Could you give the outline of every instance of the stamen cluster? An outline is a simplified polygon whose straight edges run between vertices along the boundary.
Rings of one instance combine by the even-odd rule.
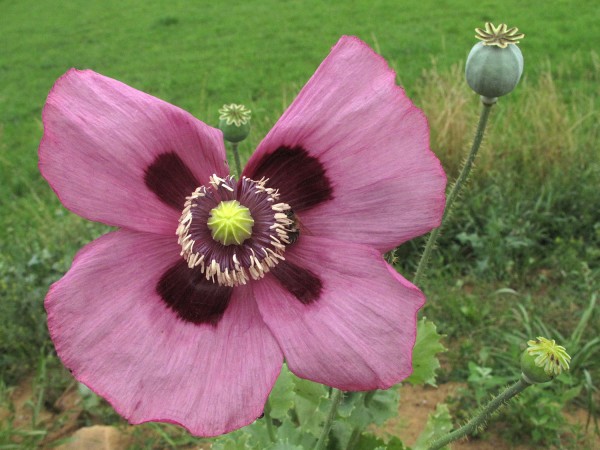
[[[216,175],[211,175],[208,186],[200,186],[187,198],[177,227],[178,243],[182,246],[181,254],[187,262],[190,269],[199,269],[210,280],[224,286],[234,286],[247,283],[251,279],[260,279],[276,265],[283,257],[286,246],[290,244],[290,234],[293,230],[294,222],[290,216],[291,207],[286,203],[278,202],[279,192],[275,189],[266,186],[268,179],[252,180],[245,177],[238,183],[231,177],[221,178]],[[222,202],[228,202],[235,200],[249,210],[254,222],[251,236],[239,244],[226,245],[214,239],[208,225],[211,211]]]
[[[567,371],[569,368],[569,363],[571,358],[566,351],[565,347],[556,344],[555,340],[551,340],[543,337],[538,337],[537,339],[528,341],[528,347],[526,350],[528,354],[534,357],[536,366],[543,368],[546,374],[553,376],[558,376],[563,371]]]

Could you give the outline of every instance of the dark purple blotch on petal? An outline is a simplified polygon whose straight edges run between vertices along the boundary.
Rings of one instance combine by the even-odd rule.
[[[306,305],[310,304],[319,299],[322,289],[322,282],[316,275],[309,270],[298,266],[288,261],[281,261],[278,265],[272,268],[271,272],[282,286],[293,295],[302,303]]]
[[[144,179],[146,186],[157,195],[160,200],[179,211],[183,210],[186,198],[200,185],[196,178],[188,167],[176,153],[172,152],[168,152],[159,155],[155,159],[145,170]]]
[[[185,261],[181,260],[165,272],[160,279],[156,287],[157,292],[170,309],[177,313],[182,320],[196,324],[208,324],[216,326],[222,317],[228,306],[233,291],[232,287],[223,286],[206,279],[205,275],[196,269],[190,269]]]
[[[304,149],[300,147],[279,147],[275,151],[264,156],[258,161],[246,176],[257,181],[263,177],[269,179],[267,186],[279,190],[283,202],[289,203],[295,212],[306,210],[333,198],[333,189],[324,167],[317,157],[312,156]]]

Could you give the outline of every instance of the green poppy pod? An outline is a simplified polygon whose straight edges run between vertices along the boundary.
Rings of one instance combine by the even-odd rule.
[[[498,97],[508,94],[515,88],[519,81],[522,74],[524,65],[522,53],[516,45],[510,44],[503,48],[495,45],[487,45],[483,42],[478,42],[471,50],[468,56],[466,64],[466,78],[469,85],[475,92],[485,97],[491,98]]]
[[[538,336],[537,339],[527,341],[528,346],[521,356],[521,366],[523,378],[530,383],[543,383],[551,380],[562,373],[564,371],[568,371],[571,358],[564,347],[558,344],[553,340]]]
[[[225,105],[219,110],[219,128],[223,133],[224,139],[232,143],[237,143],[242,141],[249,135],[251,124],[250,125],[251,111],[243,105],[233,104]]]
[[[240,142],[246,138],[249,134],[250,130],[250,123],[241,124],[240,126],[236,126],[234,123],[228,124],[226,120],[220,120],[219,124],[219,128],[223,133],[224,139],[232,143],[236,143]]]
[[[531,384],[545,383],[550,381],[554,378],[553,374],[548,374],[543,367],[536,365],[536,356],[530,354],[526,349],[522,354],[520,359],[521,365],[521,371],[524,376],[525,380]]]

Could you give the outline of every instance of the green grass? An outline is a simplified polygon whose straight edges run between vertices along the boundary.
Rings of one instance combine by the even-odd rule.
[[[600,12],[596,1],[580,1],[575,10],[569,2],[555,1],[532,5],[517,1],[372,1],[334,2],[269,0],[238,2],[69,1],[58,7],[54,1],[0,1],[2,40],[0,67],[0,382],[13,386],[40,366],[40,354],[53,356],[46,329],[42,302],[49,285],[66,271],[77,248],[106,231],[106,226],[86,222],[65,210],[37,171],[37,145],[42,134],[41,110],[52,83],[70,67],[91,68],[182,107],[208,123],[216,124],[218,107],[229,102],[244,103],[253,110],[253,132],[240,148],[245,160],[342,34],[356,34],[379,51],[397,69],[399,82],[428,115],[432,129],[432,145],[450,175],[456,174],[475,126],[479,101],[464,84],[462,63],[474,42],[473,29],[488,20],[518,26],[527,36],[520,45],[525,57],[525,77],[514,93],[501,100],[492,113],[490,129],[470,184],[442,235],[424,286],[430,300],[425,311],[448,337],[450,367],[444,374],[445,379],[466,377],[467,363],[491,348],[503,348],[502,329],[513,326],[512,310],[520,305],[567,336],[576,325],[592,293],[598,290],[600,270],[600,213],[597,194],[600,175],[598,101],[600,74],[600,59],[594,47],[599,38],[595,21]],[[417,261],[422,239],[403,246],[398,253],[403,273],[409,276]],[[40,384],[49,404],[59,393]],[[597,312],[590,320],[587,333],[600,327]],[[55,359],[47,371],[56,374]],[[600,370],[591,371],[597,383]],[[162,440],[160,430],[151,439]]]

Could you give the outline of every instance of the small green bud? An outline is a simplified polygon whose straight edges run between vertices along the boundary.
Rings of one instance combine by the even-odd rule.
[[[521,356],[521,370],[525,380],[531,384],[543,383],[551,381],[554,377],[546,373],[543,367],[540,367],[535,364],[536,357],[528,353],[525,349]]]
[[[248,208],[242,205],[236,200],[223,201],[210,211],[210,217],[207,223],[212,235],[213,239],[221,243],[226,246],[234,244],[240,245],[252,235],[252,230],[254,223],[253,219]]]
[[[226,140],[233,143],[237,143],[245,139],[248,135],[250,131],[250,127],[251,111],[243,105],[233,104],[225,105],[219,110],[219,128],[223,133],[225,141]]]
[[[476,37],[482,41],[476,44],[471,50],[467,59],[465,73],[468,84],[475,92],[490,99],[496,98],[510,93],[517,85],[522,74],[524,65],[522,53],[516,44],[525,36],[514,27],[509,29],[504,23],[496,27],[490,23],[486,23],[485,29],[476,29]]]
[[[528,347],[521,356],[521,368],[524,379],[531,384],[540,383],[544,383],[550,381],[564,371],[569,370],[569,365],[570,357],[563,346],[557,345],[554,340],[550,340],[539,336],[537,339],[528,341]]]

